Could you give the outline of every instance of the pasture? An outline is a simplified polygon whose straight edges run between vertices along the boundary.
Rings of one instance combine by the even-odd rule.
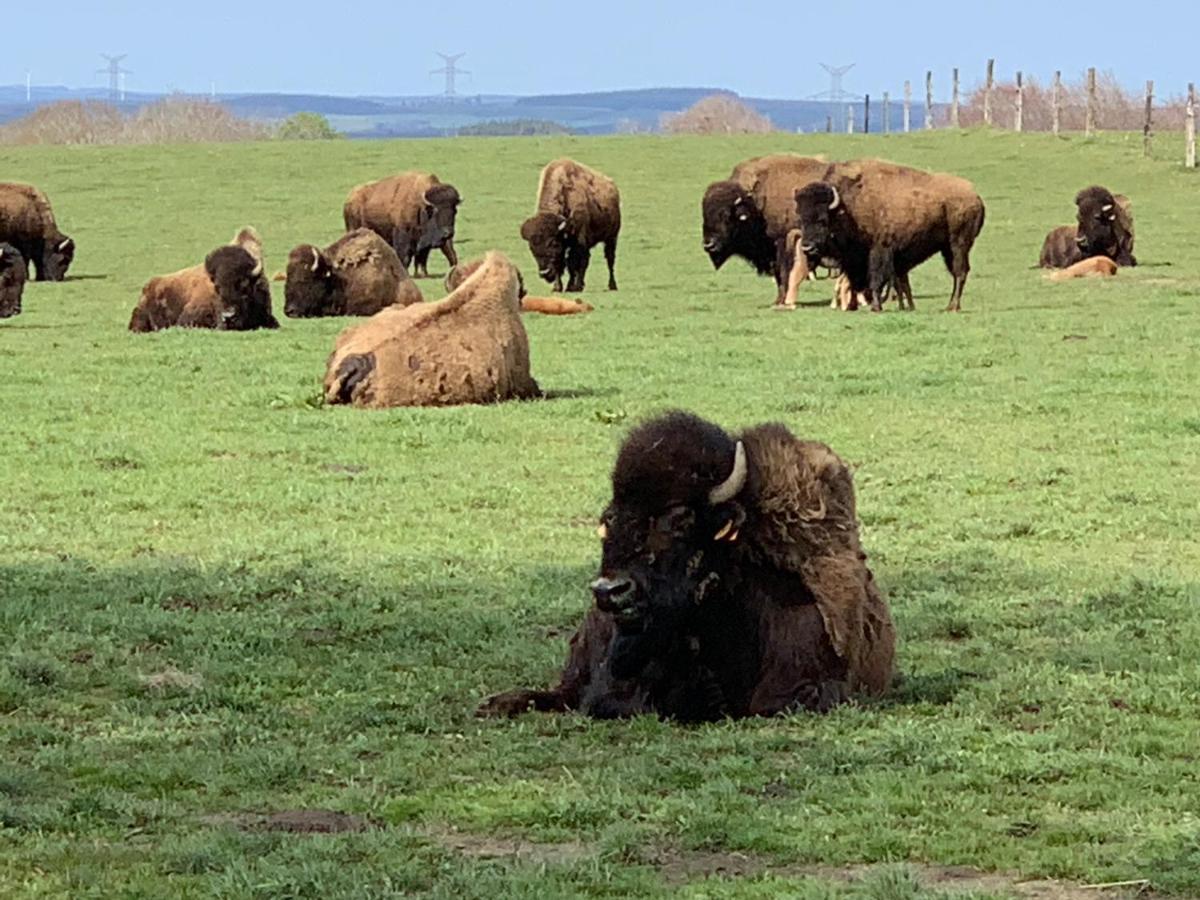
[[[1200,661],[1200,252],[1194,242],[1199,175],[1183,171],[1165,137],[1157,160],[1143,160],[1139,138],[936,132],[903,136],[634,137],[0,150],[3,178],[39,184],[79,249],[67,283],[28,285],[23,315],[0,324],[0,894],[6,897],[780,897],[916,898],[940,885],[952,896],[1018,897],[1018,877],[1081,885],[1146,879],[1161,895],[1200,897]],[[633,421],[677,405],[733,428],[771,419],[830,445],[855,466],[864,543],[897,619],[901,681],[886,700],[813,715],[695,727],[534,715],[510,722],[472,718],[482,696],[554,680],[598,562],[595,527],[617,443]],[[406,167],[432,169],[462,192],[457,242],[464,259],[498,247],[540,286],[517,226],[532,210],[539,168],[569,154],[613,176],[623,194],[617,294],[605,292],[602,256],[593,254],[586,317],[526,317],[534,371],[548,399],[489,407],[373,412],[320,406],[324,362],[346,320],[283,320],[280,284],[273,285],[279,332],[128,334],[124,327],[145,278],[194,263],[246,223],[262,231],[269,273],[281,269],[293,244],[335,239],[350,186]],[[714,273],[700,247],[699,196],[740,159],[773,150],[887,158],[970,177],[988,205],[960,315],[942,314],[951,283],[939,259],[915,271],[916,313],[828,311],[829,282],[804,287],[798,312],[772,312],[773,286],[736,259]],[[1047,229],[1072,220],[1074,191],[1097,182],[1133,198],[1140,265],[1109,282],[1046,283],[1032,267]],[[269,814],[306,808],[349,813],[366,830],[314,835],[270,828]],[[954,865],[1004,874],[996,879],[954,878]],[[440,279],[419,282],[428,300],[442,296]]]

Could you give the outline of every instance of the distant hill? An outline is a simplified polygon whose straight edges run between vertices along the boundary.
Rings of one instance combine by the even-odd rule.
[[[453,98],[438,96],[367,96],[349,97],[307,94],[219,94],[216,99],[239,116],[275,122],[298,112],[315,112],[326,116],[334,127],[353,138],[417,137],[448,136],[462,129],[485,133],[487,123],[532,120],[555,123],[577,134],[610,134],[620,131],[655,129],[664,115],[681,111],[707,95],[731,92],[702,87],[671,87],[568,94],[527,96],[483,95]],[[832,116],[839,129],[844,128],[845,105],[816,101],[740,97],[742,101],[770,118],[779,130],[825,130],[828,117]],[[108,99],[106,88],[33,87],[30,105],[25,102],[25,85],[0,85],[0,123],[25,115],[38,105],[61,100]],[[166,95],[130,92],[119,106],[129,113]],[[872,105],[872,130],[879,130],[881,112],[877,103]],[[898,102],[891,109],[892,128],[899,128],[901,114]],[[923,109],[915,107],[914,124],[922,120]],[[861,128],[861,103],[855,111]]]

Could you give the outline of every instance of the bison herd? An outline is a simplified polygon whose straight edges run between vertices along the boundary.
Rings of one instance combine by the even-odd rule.
[[[637,426],[620,447],[611,478],[611,499],[600,519],[601,563],[591,589],[594,600],[573,637],[557,684],[547,689],[518,689],[490,697],[476,711],[482,716],[513,716],[529,710],[578,711],[600,719],[650,713],[687,722],[831,708],[857,694],[880,695],[892,680],[896,630],[861,546],[851,470],[828,446],[796,437],[780,424],[763,424],[734,435],[689,413],[675,410]],[[286,317],[364,316],[338,336],[323,379],[325,402],[363,407],[436,406],[537,397],[521,311],[567,314],[593,308],[564,298],[528,297],[520,271],[497,251],[460,266],[454,243],[460,192],[431,173],[407,172],[353,188],[343,207],[344,234],[325,247],[302,243],[291,251],[283,274]],[[960,310],[973,246],[984,224],[985,205],[968,180],[871,159],[833,162],[786,153],[747,159],[705,190],[701,204],[704,251],[716,269],[736,255],[776,282],[776,306],[794,308],[799,287],[822,269],[836,274],[835,307],[880,309],[893,296],[901,308],[913,309],[910,270],[939,253],[953,279],[947,310]],[[259,233],[247,226],[196,265],[146,281],[128,324],[133,333],[184,327],[232,330],[277,328]],[[542,169],[534,214],[519,226],[543,281],[570,292],[583,292],[592,249],[602,244],[610,290],[616,290],[615,262],[621,219],[619,191],[610,177],[572,160],[560,158]],[[46,195],[30,185],[0,183],[0,319],[21,313],[25,280],[62,280],[72,262],[76,244],[59,230]],[[1077,222],[1051,230],[1038,261],[1064,278],[1136,265],[1129,199],[1094,185],[1076,195]],[[430,252],[440,250],[450,266],[444,300],[426,303],[412,276],[427,276]]]

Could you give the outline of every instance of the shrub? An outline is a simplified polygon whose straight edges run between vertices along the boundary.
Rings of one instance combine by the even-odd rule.
[[[289,117],[278,126],[275,136],[281,140],[326,140],[340,138],[344,136],[333,128],[326,117],[320,114],[312,112],[300,112]]]
[[[674,134],[734,134],[767,133],[774,130],[769,118],[759,113],[732,95],[716,94],[702,99],[691,107],[679,113],[664,115],[661,126],[663,131]]]
[[[127,117],[111,104],[97,101],[62,101],[42,106],[27,116],[0,126],[0,144],[42,145],[113,144],[143,144],[257,140],[268,136],[268,130],[262,124],[237,117],[221,105],[209,101],[173,95],[141,108],[134,115]]]

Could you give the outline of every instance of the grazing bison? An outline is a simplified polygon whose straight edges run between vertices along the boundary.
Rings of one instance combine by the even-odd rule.
[[[457,210],[463,199],[452,185],[441,182],[435,174],[411,171],[353,188],[344,204],[343,215],[346,229],[367,228],[389,241],[406,269],[412,262],[414,275],[428,277],[428,255],[433,248],[440,248],[450,266],[457,265],[458,259],[453,243]]]
[[[310,244],[299,245],[289,253],[285,292],[285,314],[290,317],[349,316],[370,316],[389,306],[405,306],[423,301],[420,290],[409,276],[392,247],[375,233],[367,229],[355,229],[322,250]]]
[[[689,413],[674,411],[635,428],[620,449],[612,476],[612,498],[601,518],[602,555],[599,574],[591,586],[595,604],[572,639],[558,685],[548,690],[518,690],[490,697],[478,709],[478,716],[516,715],[527,710],[578,711],[600,718],[651,712],[685,721],[773,714],[801,709],[825,711],[856,692],[879,694],[891,683],[895,635],[888,607],[875,582],[859,542],[851,469],[825,444],[797,439],[782,424],[759,425],[735,436]]]
[[[747,260],[760,275],[772,274],[777,284],[777,305],[786,305],[788,275],[792,268],[792,255],[789,251],[788,235],[796,226],[795,191],[823,177],[829,166],[825,160],[789,154],[776,154],[744,160],[736,166],[728,179],[710,184],[702,198],[703,246],[715,269],[719,269],[731,256],[740,256]]]
[[[204,263],[169,274],[152,278],[145,284],[129,324],[129,331],[143,333],[157,331],[172,327],[189,327],[236,331],[279,327],[272,313],[269,286],[263,272],[261,243],[255,230],[248,228],[239,232],[232,243],[219,247],[208,254]]]
[[[617,290],[615,275],[615,259],[621,220],[619,190],[611,179],[597,171],[570,159],[558,159],[546,165],[541,173],[535,214],[522,224],[519,235],[527,242],[538,267],[539,275],[557,291],[563,291],[562,276],[565,270],[568,274],[567,292],[583,291],[592,246],[602,243],[609,274],[608,290]]]
[[[63,281],[74,256],[75,242],[59,230],[49,202],[45,194],[31,185],[14,183],[0,183],[0,242],[8,243],[21,253],[28,267],[36,271],[36,281]]]
[[[970,267],[969,253],[984,223],[984,204],[968,180],[945,174],[932,174],[874,159],[831,165],[822,181],[810,184],[795,193],[802,238],[801,247],[811,266],[824,259],[835,259],[855,292],[869,291],[870,308],[879,311],[887,289],[895,283],[898,293],[911,304],[911,292],[905,287],[909,271],[939,251],[954,280],[947,311],[958,311]]]
[[[340,333],[328,362],[324,383],[325,402],[363,407],[432,406],[493,402],[539,396],[538,386],[530,374],[528,338],[520,318],[516,270],[502,254],[489,252],[480,267],[449,296],[438,302],[386,308],[371,318]]]
[[[1114,195],[1102,186],[1092,186],[1082,190],[1076,195],[1077,221],[1076,226],[1061,226],[1052,230],[1045,239],[1039,259],[1039,266],[1046,268],[1065,268],[1086,258],[1098,256],[1107,257],[1120,266],[1135,266],[1137,262],[1133,254],[1134,230],[1131,203],[1125,195]]]
[[[27,268],[22,254],[10,244],[0,242],[0,318],[8,318],[20,314],[22,310],[22,296],[27,276]]]

